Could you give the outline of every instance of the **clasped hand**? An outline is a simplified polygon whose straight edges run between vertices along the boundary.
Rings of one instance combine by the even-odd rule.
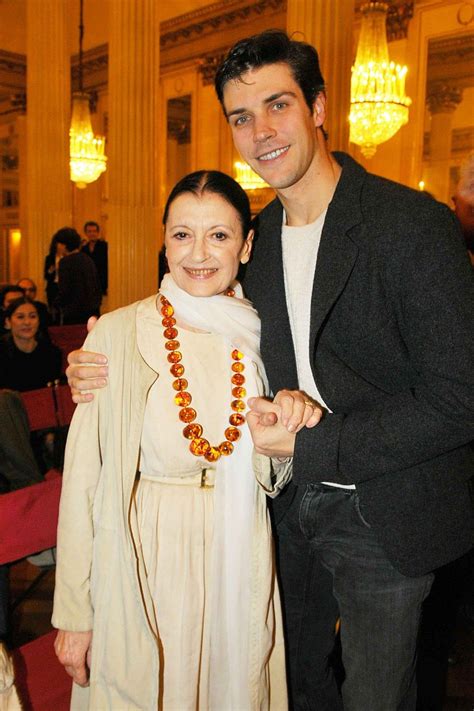
[[[256,451],[262,454],[273,457],[284,458],[293,456],[296,438],[296,434],[304,427],[311,428],[318,424],[323,414],[323,409],[305,393],[301,391],[282,390],[278,392],[273,401],[261,397],[249,399],[248,404],[250,409],[246,417]]]

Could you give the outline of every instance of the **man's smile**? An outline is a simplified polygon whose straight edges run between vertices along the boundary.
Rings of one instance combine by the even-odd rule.
[[[273,160],[288,151],[290,146],[288,145],[282,148],[275,149],[267,153],[261,155],[257,157],[258,160],[263,161],[268,161]]]

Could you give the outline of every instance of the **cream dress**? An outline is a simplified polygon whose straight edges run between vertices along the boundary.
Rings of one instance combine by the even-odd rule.
[[[135,497],[139,530],[148,583],[154,603],[162,661],[162,678],[163,708],[167,711],[180,711],[209,708],[210,644],[210,626],[212,611],[209,599],[214,509],[215,466],[191,454],[188,441],[181,435],[185,424],[180,421],[178,415],[180,409],[174,402],[173,380],[166,357],[161,324],[156,334],[145,343],[139,341],[141,353],[147,363],[160,374],[148,395],[141,443],[140,478]],[[220,335],[194,332],[179,328],[179,338],[189,393],[194,397],[191,405],[198,413],[197,420],[204,428],[203,435],[214,445],[224,440],[231,408],[231,351]],[[232,456],[239,456],[238,441]]]

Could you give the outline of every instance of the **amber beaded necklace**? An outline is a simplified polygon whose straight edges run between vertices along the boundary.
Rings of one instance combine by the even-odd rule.
[[[230,427],[227,427],[224,433],[225,438],[220,444],[213,446],[203,436],[203,427],[196,421],[197,413],[195,409],[191,407],[192,397],[188,390],[188,381],[184,378],[185,368],[182,362],[182,355],[179,349],[178,333],[173,307],[164,296],[160,295],[162,322],[164,329],[165,347],[168,352],[167,359],[170,364],[170,371],[175,379],[172,384],[175,391],[174,402],[180,409],[178,417],[186,425],[182,432],[183,436],[190,441],[189,449],[194,456],[205,458],[208,462],[215,462],[222,456],[230,456],[234,449],[233,443],[240,439],[241,433],[238,428],[245,422],[245,416],[242,414],[246,406],[242,398],[247,394],[243,386],[245,382],[243,356],[239,350],[234,349],[231,354],[232,361],[231,370],[232,395],[235,397],[230,406],[233,412],[229,418]],[[224,293],[228,296],[234,296],[234,290],[229,289]]]

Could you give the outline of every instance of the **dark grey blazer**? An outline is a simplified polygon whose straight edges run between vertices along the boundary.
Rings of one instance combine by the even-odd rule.
[[[324,224],[313,286],[310,337],[310,351],[313,373],[322,396],[331,411],[315,429],[301,431],[296,438],[293,484],[274,506],[277,520],[292,500],[295,487],[321,481],[356,484],[363,515],[396,567],[407,575],[419,575],[456,558],[471,547],[473,539],[473,508],[468,483],[474,472],[474,454],[468,443],[474,438],[474,286],[472,272],[455,218],[447,207],[418,192],[370,174],[346,154],[334,154],[343,170]],[[262,318],[261,350],[272,390],[298,387],[294,349],[285,299],[281,244],[282,206],[276,199],[258,216],[254,254],[245,274],[244,287]]]

